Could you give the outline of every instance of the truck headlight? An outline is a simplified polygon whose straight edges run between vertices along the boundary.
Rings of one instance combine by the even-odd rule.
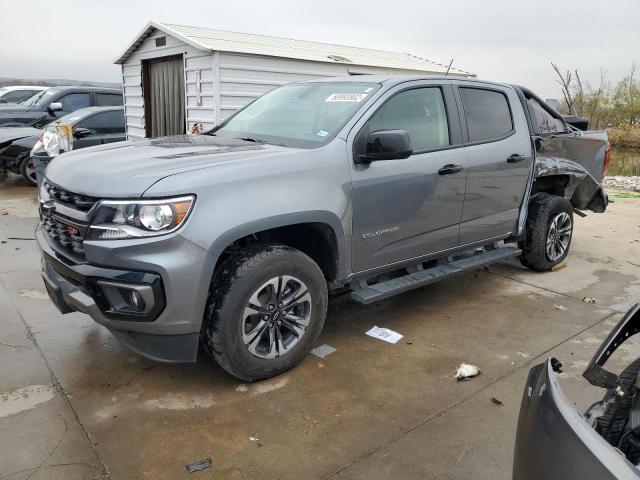
[[[181,197],[164,199],[123,201],[113,200],[106,200],[98,202],[92,215],[93,220],[88,232],[87,239],[100,240],[133,238],[155,236],[169,233],[178,229],[188,216],[195,201],[195,196],[190,195]]]

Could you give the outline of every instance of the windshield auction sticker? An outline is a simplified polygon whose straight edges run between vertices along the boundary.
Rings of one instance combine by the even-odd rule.
[[[333,93],[324,101],[329,102],[360,102],[367,97],[367,93]]]

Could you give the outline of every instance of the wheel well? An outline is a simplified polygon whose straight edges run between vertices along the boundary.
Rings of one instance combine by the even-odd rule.
[[[553,175],[549,176],[537,177],[533,185],[531,195],[543,192],[558,196],[564,197],[566,188],[569,183],[569,175]]]
[[[338,274],[338,248],[336,236],[332,228],[327,224],[314,222],[289,225],[266,230],[250,234],[239,239],[228,245],[217,260],[216,269],[225,259],[250,245],[261,243],[278,243],[292,247],[303,252],[315,261],[322,271],[327,281],[336,281]]]

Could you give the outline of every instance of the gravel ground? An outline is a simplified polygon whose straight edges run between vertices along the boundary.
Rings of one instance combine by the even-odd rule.
[[[636,192],[640,192],[640,176],[609,176],[604,179],[604,184],[606,188],[618,190]]]

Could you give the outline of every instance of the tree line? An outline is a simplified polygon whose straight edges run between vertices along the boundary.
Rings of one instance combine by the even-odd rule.
[[[611,128],[627,126],[632,127],[640,127],[640,79],[635,62],[632,64],[628,74],[613,86],[606,77],[606,71],[601,67],[599,84],[595,87],[581,78],[578,69],[562,71],[553,61],[551,64],[557,76],[557,82],[561,85],[563,99],[560,103],[560,112],[566,115],[576,115],[589,119],[590,128]]]

